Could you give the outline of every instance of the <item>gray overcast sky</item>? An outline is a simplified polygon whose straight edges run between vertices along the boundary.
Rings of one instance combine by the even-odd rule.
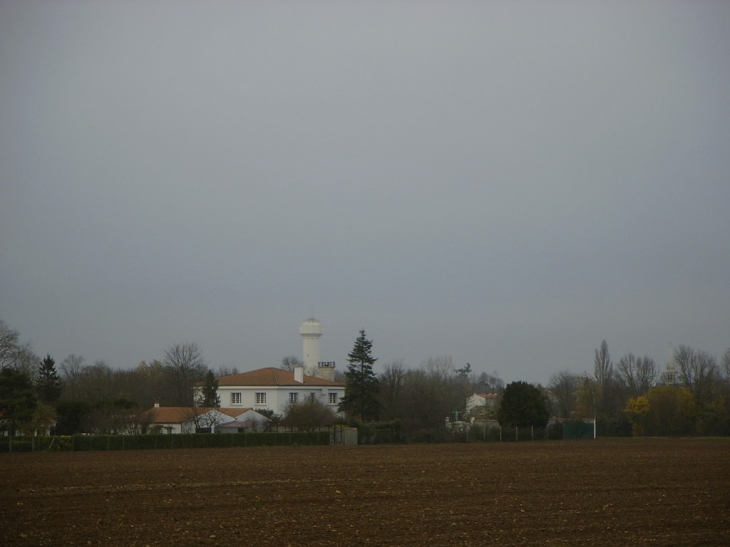
[[[121,369],[163,356],[164,348],[185,340],[198,342],[210,366],[244,370],[277,365],[286,354],[302,355],[298,325],[311,314],[323,322],[322,357],[343,367],[360,328],[366,329],[379,365],[400,358],[414,368],[430,356],[450,355],[457,367],[469,362],[476,371],[497,371],[503,379],[546,383],[559,370],[592,371],[593,351],[605,337],[615,360],[627,352],[653,357],[663,368],[671,345],[687,344],[720,357],[730,340],[730,2],[152,2],[4,1],[0,4],[0,317],[43,355],[50,353],[58,362],[71,353]]]

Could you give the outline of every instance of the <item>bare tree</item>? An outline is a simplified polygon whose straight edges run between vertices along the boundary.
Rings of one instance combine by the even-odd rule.
[[[186,342],[172,346],[165,351],[164,364],[170,369],[174,397],[173,406],[193,406],[193,387],[195,383],[203,380],[208,369],[203,359],[200,347],[195,342]]]
[[[655,383],[657,378],[657,368],[653,360],[647,356],[636,358],[633,354],[629,353],[620,359],[617,365],[618,374],[619,378],[628,392],[628,396],[633,398],[647,393]]]
[[[9,367],[13,368],[27,375],[33,380],[36,376],[39,368],[40,358],[33,353],[32,345],[28,342],[20,344],[19,339],[19,333],[6,325],[4,321],[0,320],[0,370]]]
[[[728,348],[723,355],[722,360],[722,369],[724,373],[726,380],[730,381],[730,348]]]
[[[174,398],[174,382],[172,378],[174,374],[172,370],[159,360],[153,360],[149,362],[142,361],[138,364],[135,370],[131,371],[138,384],[137,389],[135,389],[132,398],[145,408],[148,408],[156,402],[166,405],[171,405]]]
[[[240,373],[237,367],[231,367],[223,365],[223,366],[219,366],[216,371],[216,376],[220,378],[221,377]]]
[[[8,326],[4,321],[0,320],[0,370],[9,367],[13,367],[15,364],[19,343],[19,333]]]
[[[282,359],[281,367],[283,370],[292,371],[298,366],[302,366],[304,365],[303,361],[299,360],[297,357],[292,355],[293,356],[287,356]]]
[[[85,367],[83,357],[71,354],[60,364],[61,377],[62,375],[63,394],[67,395],[67,399],[75,399],[79,396],[78,381]]]
[[[577,395],[577,402],[576,409],[580,418],[597,417],[598,410],[597,407],[597,400],[598,386],[595,378],[585,374],[579,377],[579,385]]]
[[[494,371],[491,373],[481,372],[476,378],[473,387],[477,393],[492,393],[501,392],[504,387],[504,381],[499,376],[498,371]]]
[[[115,373],[105,361],[98,360],[91,366],[84,367],[83,372],[79,379],[79,387],[83,398],[88,401],[94,403],[105,401],[109,402],[120,398],[124,398],[122,393],[120,393],[115,382]]]
[[[711,392],[713,384],[719,377],[719,370],[715,358],[706,352],[699,350],[695,350],[689,346],[681,345],[674,351],[673,360],[676,367],[680,382],[691,390],[698,405],[702,405],[708,402],[711,398]]]
[[[466,399],[471,393],[464,381],[454,373],[450,358],[437,358],[427,360],[421,368],[414,370],[407,370],[404,375],[399,397],[400,401],[396,408],[397,414],[391,417],[402,420],[407,429],[442,427],[446,417],[455,417],[454,411],[462,416],[466,405]]]
[[[549,389],[553,396],[557,402],[557,416],[565,418],[569,418],[576,405],[578,398],[578,390],[580,383],[579,377],[566,370],[558,373],[551,376],[550,380]]]
[[[595,349],[594,368],[594,376],[600,388],[603,388],[606,383],[612,378],[613,372],[613,367],[608,349],[607,342],[603,340],[599,349]]]
[[[41,359],[33,352],[32,345],[28,342],[27,342],[19,346],[16,354],[14,368],[22,372],[35,380],[37,376]]]
[[[618,430],[614,427],[619,427],[622,416],[622,410],[625,404],[620,383],[616,377],[606,341],[603,340],[599,349],[595,349],[594,366],[594,376],[597,388],[596,394],[597,412],[597,418],[602,424],[603,430],[609,434],[617,434]]]
[[[448,380],[454,372],[453,362],[451,356],[440,356],[436,357],[431,357],[422,363],[422,367],[432,378],[444,381]]]
[[[380,394],[382,401],[382,408],[384,420],[391,419],[398,414],[398,407],[400,406],[406,371],[403,360],[397,360],[390,363],[385,364],[383,372],[379,375],[380,383]]]
[[[186,414],[189,420],[192,421],[196,428],[196,432],[213,432],[216,427],[226,421],[223,415],[214,408],[202,407],[193,407],[188,410]]]
[[[636,370],[637,386],[641,393],[647,393],[656,383],[658,375],[658,368],[655,363],[654,360],[647,356],[645,356],[636,360]]]

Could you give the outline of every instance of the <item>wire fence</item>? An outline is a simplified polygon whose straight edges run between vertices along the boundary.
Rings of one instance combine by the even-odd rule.
[[[260,433],[250,432],[226,434],[156,434],[134,435],[84,435],[62,436],[28,436],[0,437],[0,453],[15,453],[72,451],[146,450],[200,448],[232,448],[268,446],[317,445],[330,445],[335,434],[332,428],[314,431],[279,431]]]
[[[400,444],[423,443],[463,443],[537,441],[542,440],[561,440],[565,438],[563,434],[563,424],[552,424],[547,427],[524,427],[520,428],[502,427],[495,422],[484,424],[458,424],[436,428],[410,428],[406,429],[399,427],[397,423],[379,424],[357,424],[359,444]]]
[[[463,427],[444,427],[429,429],[404,429],[396,422],[376,424],[358,424],[354,427],[338,425],[313,431],[277,430],[269,432],[217,433],[118,435],[29,436],[0,437],[0,453],[13,453],[73,451],[147,450],[199,448],[235,448],[265,446],[385,444],[514,442],[593,438],[592,424],[552,424],[545,428],[520,428],[502,427],[492,424]]]

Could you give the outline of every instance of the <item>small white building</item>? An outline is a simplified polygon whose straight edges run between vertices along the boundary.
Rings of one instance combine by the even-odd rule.
[[[265,430],[267,424],[270,420],[266,417],[251,409],[245,409],[245,412],[237,414],[234,421],[223,423],[218,425],[216,431],[219,433],[240,433],[254,431],[261,431]],[[229,413],[234,414],[237,409],[221,409]]]
[[[287,405],[304,401],[308,397],[312,397],[331,408],[335,413],[345,393],[345,384],[315,376],[304,375],[304,367],[297,367],[292,371],[270,367],[222,377],[218,379],[218,389],[217,393],[222,405],[231,410],[239,408],[250,408],[254,410],[271,410],[278,414],[285,414]]]
[[[498,394],[494,393],[479,394],[475,393],[466,400],[466,415],[472,417],[485,415],[490,413],[496,406],[498,399]]]
[[[226,408],[176,407],[161,407],[155,403],[155,407],[146,412],[144,417],[150,431],[155,432],[173,434],[204,432],[216,433],[222,425],[233,422],[239,422],[250,427],[262,425],[269,421],[266,417],[249,408],[230,409]]]

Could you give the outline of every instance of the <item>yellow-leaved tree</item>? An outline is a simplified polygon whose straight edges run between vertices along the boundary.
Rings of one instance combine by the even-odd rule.
[[[624,410],[631,420],[634,435],[674,436],[695,434],[697,418],[697,407],[692,392],[687,388],[669,385],[652,388],[647,395],[630,399]]]
[[[634,398],[629,399],[625,408],[624,411],[630,418],[632,425],[632,432],[634,436],[641,436],[646,434],[646,426],[647,416],[650,410],[650,404],[648,396],[639,396]]]

